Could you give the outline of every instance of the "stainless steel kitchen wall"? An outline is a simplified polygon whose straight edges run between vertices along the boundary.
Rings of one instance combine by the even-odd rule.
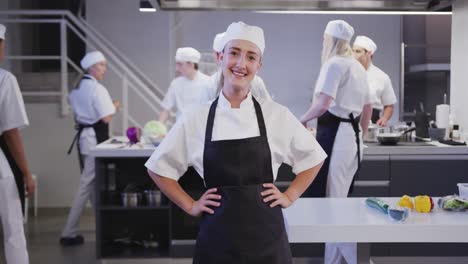
[[[175,55],[170,53],[170,45],[174,45],[172,52],[178,47],[191,46],[203,51],[210,51],[215,34],[224,31],[230,22],[242,20],[247,23],[258,25],[265,29],[266,41],[266,48],[263,68],[259,74],[265,81],[267,88],[274,96],[276,100],[290,108],[297,117],[305,111],[310,102],[314,85],[320,69],[320,56],[323,31],[327,22],[333,19],[345,19],[354,26],[357,34],[371,36],[379,46],[375,59],[375,64],[382,68],[391,78],[398,97],[399,85],[401,27],[401,17],[397,15],[378,16],[374,15],[314,15],[262,14],[245,11],[186,11],[177,13],[178,24],[171,29],[169,12],[139,13],[135,2],[124,0],[97,0],[87,2],[87,19],[138,66],[164,89],[167,89],[173,69],[169,69],[169,59]],[[170,30],[173,35],[174,43],[170,43]],[[398,112],[393,116],[397,120]]]

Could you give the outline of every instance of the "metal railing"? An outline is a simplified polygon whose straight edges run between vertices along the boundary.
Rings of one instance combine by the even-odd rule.
[[[58,24],[60,27],[60,54],[51,56],[31,55],[19,55],[7,56],[6,59],[11,60],[60,60],[60,92],[52,91],[23,92],[27,96],[60,96],[61,115],[66,117],[69,113],[68,101],[69,83],[69,67],[82,75],[82,69],[75,64],[68,56],[67,44],[67,32],[71,32],[81,40],[89,49],[100,50],[105,56],[108,62],[108,69],[116,74],[120,79],[122,95],[122,133],[124,134],[130,122],[138,126],[142,126],[129,112],[129,91],[136,95],[156,114],[160,112],[162,108],[162,99],[164,92],[160,87],[151,80],[122,53],[117,50],[110,42],[88,23],[82,18],[78,18],[69,11],[65,10],[10,10],[6,11],[0,11],[0,20],[4,23],[10,24],[14,23],[19,24],[25,23],[32,24]]]

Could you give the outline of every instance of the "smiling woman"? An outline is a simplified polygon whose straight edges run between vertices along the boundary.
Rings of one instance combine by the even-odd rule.
[[[199,106],[183,113],[168,135],[145,164],[151,177],[164,193],[176,204],[192,216],[202,217],[193,264],[235,264],[239,263],[254,264],[292,264],[292,259],[281,208],[286,208],[299,198],[316,176],[326,155],[315,139],[286,108],[271,100],[257,100],[250,91],[251,83],[262,64],[262,58],[265,46],[263,32],[261,28],[239,22],[230,24],[223,38],[224,48],[220,58],[222,71],[222,90],[212,103]],[[207,190],[199,200],[195,201],[185,192],[177,182],[191,164],[203,179]],[[279,166],[283,163],[291,165],[297,176],[285,192],[281,192],[273,183],[277,176]]]
[[[226,44],[225,50],[221,55],[223,77],[222,78],[223,92],[228,96],[233,97],[236,103],[232,106],[235,108],[239,108],[241,102],[250,91],[250,84],[253,79],[262,66],[261,59],[261,50],[253,43],[246,40],[233,40]]]

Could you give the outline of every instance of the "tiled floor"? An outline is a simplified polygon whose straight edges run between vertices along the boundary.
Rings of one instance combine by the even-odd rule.
[[[27,233],[28,246],[31,264],[131,264],[191,264],[191,259],[175,259],[117,260],[105,260],[97,261],[95,251],[94,217],[88,210],[81,220],[81,229],[86,241],[85,244],[77,247],[64,248],[59,245],[58,241],[61,229],[66,219],[67,211],[52,211],[42,210],[38,218],[31,217],[26,227]],[[423,258],[419,257],[413,258],[373,258],[374,264],[391,264],[395,263],[402,264],[468,264],[468,258]],[[319,258],[310,259],[304,258],[299,259],[294,259],[294,264],[320,264],[324,261]],[[3,248],[3,242],[0,242],[0,264],[5,263]]]

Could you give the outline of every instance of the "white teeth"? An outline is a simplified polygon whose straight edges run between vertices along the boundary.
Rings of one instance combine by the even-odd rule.
[[[237,76],[245,77],[246,75],[246,74],[235,71],[233,71],[233,74]]]

